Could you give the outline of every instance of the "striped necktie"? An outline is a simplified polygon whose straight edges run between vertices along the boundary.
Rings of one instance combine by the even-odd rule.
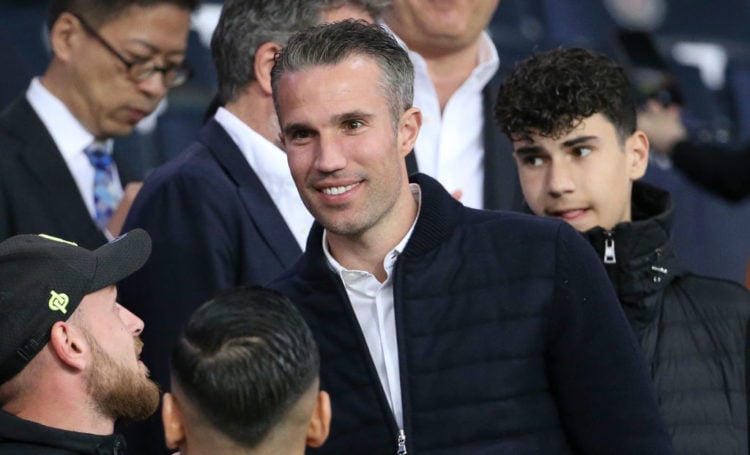
[[[110,149],[100,142],[95,142],[84,150],[89,160],[95,171],[93,191],[97,225],[102,229],[106,228],[119,201],[119,195],[120,191],[116,187],[113,174],[113,158]]]

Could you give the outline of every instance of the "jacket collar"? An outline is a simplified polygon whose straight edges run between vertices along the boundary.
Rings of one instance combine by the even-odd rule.
[[[0,410],[0,447],[6,442],[17,444],[27,444],[31,447],[39,447],[40,453],[44,453],[44,448],[52,449],[65,450],[75,454],[106,455],[121,455],[126,453],[126,444],[124,438],[118,434],[104,436],[68,431],[49,427],[30,421],[22,419],[4,411]]]
[[[642,182],[635,182],[632,194],[632,222],[619,223],[610,231],[597,227],[583,233],[602,259],[605,253],[605,243],[608,239],[614,241],[615,263],[605,265],[614,286],[623,304],[646,305],[643,298],[668,286],[676,277],[685,274],[674,253],[671,241],[672,211],[670,197],[668,192]]]

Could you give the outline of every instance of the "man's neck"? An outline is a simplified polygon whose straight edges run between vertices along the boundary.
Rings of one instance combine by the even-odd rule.
[[[445,51],[424,49],[424,53],[417,49],[411,49],[423,57],[427,66],[429,76],[435,88],[442,112],[449,100],[458,89],[469,77],[477,66],[479,59],[479,39],[470,46],[458,49]]]
[[[410,187],[406,187],[405,194],[391,212],[385,216],[389,219],[381,219],[377,225],[360,235],[340,235],[327,231],[326,236],[327,245],[330,253],[342,267],[351,270],[362,270],[373,274],[381,283],[386,280],[387,276],[384,266],[385,257],[402,241],[414,224],[418,211],[419,206],[412,193]]]
[[[233,101],[226,103],[225,108],[244,123],[266,139],[274,144],[279,145],[279,129],[278,120],[274,107],[272,98],[265,95],[256,82],[253,82]]]

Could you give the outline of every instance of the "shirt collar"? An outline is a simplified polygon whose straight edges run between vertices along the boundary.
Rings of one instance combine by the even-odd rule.
[[[471,77],[476,79],[479,86],[484,87],[499,69],[500,63],[499,55],[497,49],[488,32],[484,29],[479,36],[479,44],[477,65],[473,71]],[[426,73],[427,69],[426,63],[423,57],[415,51],[410,50],[404,41],[399,37],[381,20],[380,25],[393,36],[399,45],[406,50],[415,68],[415,70]]]
[[[94,141],[94,137],[77,119],[63,102],[42,85],[38,77],[33,79],[26,93],[28,101],[47,129],[60,152],[66,160],[75,155],[80,153]],[[103,142],[111,150],[113,141],[109,139]]]
[[[256,174],[271,178],[275,181],[281,181],[286,184],[293,183],[287,161],[285,152],[267,139],[254,130],[224,107],[220,107],[217,111],[214,118],[227,132],[238,147],[249,164]]]

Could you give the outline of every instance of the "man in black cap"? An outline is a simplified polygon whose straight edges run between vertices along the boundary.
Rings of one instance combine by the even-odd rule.
[[[19,235],[0,243],[0,454],[50,454],[85,453],[108,454],[124,453],[125,443],[121,436],[113,434],[115,421],[144,419],[155,411],[159,400],[159,387],[148,378],[148,370],[138,358],[143,345],[138,336],[143,329],[143,321],[118,303],[115,283],[139,269],[149,257],[152,242],[145,231],[136,229],[93,251],[82,248],[71,242],[45,235]]]

